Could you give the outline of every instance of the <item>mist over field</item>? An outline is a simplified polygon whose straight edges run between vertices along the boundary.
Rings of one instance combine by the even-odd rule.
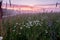
[[[42,13],[45,12],[45,13],[50,13],[50,12],[60,12],[60,5],[57,6],[57,8],[55,4],[46,4],[46,5],[34,5],[34,6],[29,6],[29,5],[15,5],[15,4],[12,4],[11,8],[10,5],[8,4],[6,8],[6,4],[4,4],[2,6],[3,9],[5,9],[3,10],[4,12],[6,12],[6,14],[8,15],[8,14],[12,16],[12,15],[23,14],[23,13]],[[6,15],[4,14],[4,15]],[[5,10],[5,11],[4,10]]]

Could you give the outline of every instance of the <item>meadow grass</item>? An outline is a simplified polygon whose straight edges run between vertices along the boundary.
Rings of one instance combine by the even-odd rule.
[[[60,37],[60,13],[34,13],[36,14],[30,13],[32,14],[21,14],[14,16],[10,17],[12,16],[4,18],[3,19],[3,24],[2,22],[5,32],[4,39],[2,40],[57,40],[57,37]]]

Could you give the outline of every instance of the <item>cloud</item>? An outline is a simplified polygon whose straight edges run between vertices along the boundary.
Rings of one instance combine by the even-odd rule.
[[[11,0],[12,4],[15,4],[22,5],[20,4],[25,5],[30,5],[41,4],[55,4],[56,2],[60,2],[60,0]],[[9,3],[9,0],[3,0],[3,3],[7,3],[5,2]]]

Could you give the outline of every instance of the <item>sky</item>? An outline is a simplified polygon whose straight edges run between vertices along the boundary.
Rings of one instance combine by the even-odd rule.
[[[34,5],[45,4],[56,4],[56,2],[60,3],[60,0],[11,0],[12,5],[13,4],[22,5]],[[3,3],[7,3],[5,2],[9,3],[9,0],[3,0]]]

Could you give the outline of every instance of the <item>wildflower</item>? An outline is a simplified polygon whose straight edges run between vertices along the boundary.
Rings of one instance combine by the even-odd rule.
[[[29,24],[32,24],[32,21],[29,21]]]
[[[16,25],[18,24],[20,23],[16,23]]]
[[[32,22],[35,24],[41,22],[38,20],[36,20]]]
[[[35,19],[33,22],[36,23]]]
[[[14,27],[16,27],[15,25]]]
[[[33,26],[32,23],[32,21],[29,21],[29,25],[32,26]]]
[[[36,21],[33,21],[34,24],[36,24]]]
[[[20,29],[23,29],[21,26]]]
[[[21,34],[20,32],[19,34]]]
[[[4,38],[0,36],[0,40],[2,40]]]
[[[37,26],[38,26],[38,23],[34,24]]]
[[[38,24],[41,26],[42,26],[40,23]]]
[[[27,26],[30,26],[29,23],[26,23]]]
[[[33,26],[33,24],[30,24],[30,26]]]
[[[29,26],[28,28],[30,28]]]
[[[25,27],[28,28],[28,26]]]
[[[45,33],[48,33],[47,29],[46,31],[45,29]]]
[[[38,20],[36,20],[36,22],[41,22]]]
[[[30,28],[30,26],[25,26],[26,28]]]
[[[12,31],[15,32],[15,30]]]
[[[23,26],[25,26],[24,24]]]

